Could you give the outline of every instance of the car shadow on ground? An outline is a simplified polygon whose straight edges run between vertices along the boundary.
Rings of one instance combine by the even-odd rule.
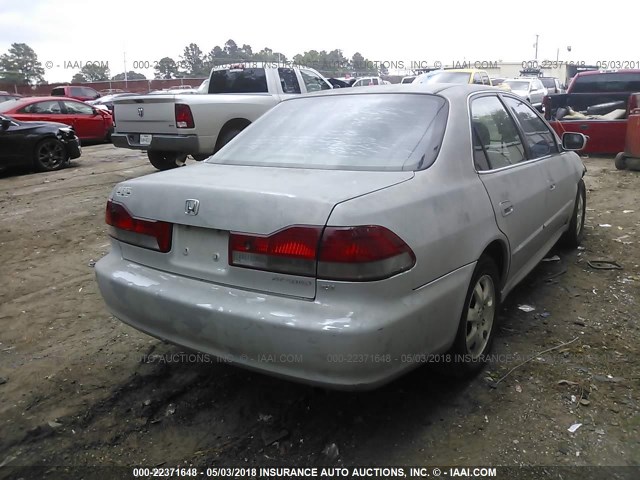
[[[199,437],[198,450],[206,461],[234,461],[241,455],[261,465],[273,458],[300,458],[312,464],[325,464],[328,457],[317,454],[333,444],[348,455],[352,463],[370,464],[372,460],[388,458],[387,448],[397,442],[403,445],[421,445],[439,441],[436,435],[454,435],[459,423],[472,422],[479,430],[483,430],[487,413],[498,394],[488,385],[487,372],[491,366],[474,376],[463,378],[450,375],[444,368],[423,365],[389,384],[375,390],[355,392],[335,391],[300,384],[249,371],[195,355],[173,345],[157,343],[145,354],[140,356],[139,366],[127,383],[115,388],[109,397],[91,407],[82,418],[80,428],[87,429],[104,422],[104,416],[113,417],[113,430],[107,438],[123,447],[142,434],[138,429],[142,424],[146,436],[160,435],[165,438],[172,430],[176,437]],[[541,263],[511,294],[500,310],[501,319],[496,340],[501,351],[504,338],[515,324],[527,321],[516,307],[521,303],[545,302],[545,290],[540,285],[552,287],[575,253],[554,249],[547,257],[559,254],[563,261]],[[193,452],[176,447],[176,461]],[[499,329],[507,324],[506,332]]]

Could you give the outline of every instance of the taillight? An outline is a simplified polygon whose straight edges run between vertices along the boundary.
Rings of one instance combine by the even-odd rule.
[[[231,232],[229,243],[229,264],[235,266],[303,276],[316,276],[321,279],[351,281],[364,281],[384,279],[412,268],[415,264],[415,255],[408,245],[399,237],[385,227],[372,225],[351,227],[328,227],[308,226],[292,226],[266,236]]]
[[[229,264],[236,266],[304,276],[315,276],[318,244],[322,228],[313,226],[292,226],[267,236],[262,236],[231,232],[229,240]]]
[[[110,235],[120,241],[138,246],[155,250],[165,253],[171,251],[172,233],[173,224],[167,222],[142,219],[133,217],[123,205],[109,200],[107,203],[105,219],[107,224],[111,226]]]
[[[176,128],[195,128],[195,124],[191,110],[189,106],[185,104],[175,104],[175,112]]]
[[[411,269],[415,264],[415,255],[408,245],[394,233],[385,227],[373,225],[350,227],[326,227],[322,238],[318,261],[318,278],[334,280],[349,280],[353,281],[376,280],[387,278],[396,274]]]

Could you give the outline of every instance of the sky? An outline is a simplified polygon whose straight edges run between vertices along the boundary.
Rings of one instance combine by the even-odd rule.
[[[290,57],[305,51],[341,49],[348,59],[357,51],[370,60],[408,65],[412,61],[424,64],[485,61],[521,62],[535,59],[535,42],[538,34],[538,61],[555,60],[591,63],[616,60],[640,63],[636,33],[633,28],[617,28],[621,20],[603,12],[601,2],[590,7],[590,0],[580,2],[534,3],[519,0],[426,2],[405,0],[401,2],[348,0],[337,2],[322,1],[281,3],[250,0],[229,2],[192,0],[185,1],[111,0],[0,0],[0,54],[5,53],[12,43],[26,43],[34,49],[46,70],[45,77],[48,82],[70,81],[81,63],[92,61],[108,62],[112,75],[122,72],[126,61],[127,70],[137,70],[152,79],[153,69],[133,68],[135,62],[150,66],[165,55],[178,60],[185,46],[194,41],[205,53],[232,38],[238,45],[249,44],[255,53],[266,46]],[[607,3],[609,11],[628,11],[631,3],[614,0]]]

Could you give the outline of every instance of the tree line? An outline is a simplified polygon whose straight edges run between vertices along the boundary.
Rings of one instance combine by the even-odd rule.
[[[372,75],[387,73],[384,67],[368,60],[357,51],[349,60],[339,48],[329,51],[309,50],[290,59],[285,55],[266,47],[256,52],[247,43],[240,46],[230,38],[223,46],[217,45],[205,54],[196,43],[191,43],[184,47],[183,52],[177,60],[171,57],[164,57],[152,63],[155,79],[198,78],[207,77],[212,67],[231,62],[267,62],[284,65],[290,64],[305,65],[315,68],[325,75],[340,76],[347,74]],[[13,43],[5,54],[0,55],[0,82],[24,85],[46,84],[45,70],[36,53],[30,46],[24,43]],[[111,76],[109,65],[105,62],[86,63],[71,79],[72,83],[125,80],[146,79],[144,74],[132,70]]]

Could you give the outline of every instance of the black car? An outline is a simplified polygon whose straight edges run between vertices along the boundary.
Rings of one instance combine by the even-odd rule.
[[[60,169],[72,159],[78,158],[81,154],[80,141],[72,128],[64,124],[49,122],[19,121],[5,115],[0,115],[0,169],[15,166],[31,165],[38,171],[51,171]]]

